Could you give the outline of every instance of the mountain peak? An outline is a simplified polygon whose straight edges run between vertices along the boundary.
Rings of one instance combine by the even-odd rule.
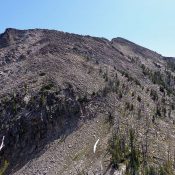
[[[17,41],[25,31],[26,30],[20,30],[13,28],[7,28],[4,33],[0,34],[0,48],[6,47],[10,45],[15,43],[16,39]]]

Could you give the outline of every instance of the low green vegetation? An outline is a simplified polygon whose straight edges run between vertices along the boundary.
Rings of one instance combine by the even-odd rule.
[[[54,86],[54,84],[53,83],[49,83],[45,85],[41,88],[41,91],[46,91],[51,90]]]
[[[0,175],[4,175],[4,174],[7,169],[9,165],[9,163],[6,159],[3,164],[0,168]]]

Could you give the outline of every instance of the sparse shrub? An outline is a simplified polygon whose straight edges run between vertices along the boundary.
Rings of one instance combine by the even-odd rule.
[[[156,116],[161,116],[161,111],[160,107],[157,106],[156,109]]]
[[[105,86],[102,90],[101,92],[103,93],[101,95],[105,97],[106,95],[107,97],[107,95],[111,90],[109,86]]]
[[[137,98],[138,102],[141,102],[141,97],[139,95]]]
[[[87,95],[86,94],[82,96],[79,96],[78,101],[81,103],[88,102]]]
[[[155,116],[153,114],[152,119],[152,123],[155,123]]]
[[[123,95],[121,91],[119,91],[118,95],[119,99],[122,99]]]
[[[115,124],[114,123],[114,116],[110,113],[109,112],[107,120],[110,124],[111,125]]]
[[[172,161],[166,161],[161,167],[160,165],[159,171],[159,175],[174,175],[173,168],[173,166]]]
[[[164,93],[165,92],[163,87],[161,85],[160,87],[160,92]]]
[[[141,85],[138,79],[134,79],[134,82],[137,84],[135,85],[141,86]]]
[[[101,66],[99,69],[99,74],[100,76],[103,72]]]
[[[161,86],[165,87],[165,84],[163,80],[163,76],[160,71],[155,71],[157,72],[151,73],[150,77],[153,83],[156,84],[163,85]]]
[[[139,120],[142,116],[142,112],[141,108],[138,108],[138,118]]]
[[[119,90],[120,82],[118,79],[115,83],[114,92],[118,93]]]
[[[132,104],[128,102],[126,102],[125,105],[127,110],[132,111],[133,111],[134,107],[133,104]]]
[[[132,91],[131,96],[134,97],[135,93],[133,92]]]
[[[146,93],[150,92],[149,91],[149,88],[146,88]]]
[[[17,98],[15,93],[14,92],[12,99],[12,106],[14,116],[16,113],[17,115]]]
[[[150,168],[146,168],[145,173],[145,175],[158,175],[158,172],[156,167],[152,166],[148,167]]]
[[[166,102],[166,99],[164,98],[162,98],[161,101],[164,106]]]
[[[93,96],[97,95],[96,94],[93,90],[92,95]]]
[[[89,56],[85,56],[84,58],[86,62],[87,60],[87,63],[90,59],[90,57]]]
[[[164,107],[162,107],[162,112],[164,116],[165,118],[166,116],[166,108]]]
[[[23,88],[24,88],[25,95],[26,95],[28,91],[28,87],[26,83],[25,83]]]
[[[50,84],[45,85],[41,88],[41,92],[51,90],[54,86],[54,84],[52,83],[48,83]]]
[[[147,68],[146,67],[144,64],[141,65],[142,71],[145,76],[150,75],[150,70]]]
[[[9,165],[8,159],[7,161],[6,159],[3,163],[3,164],[0,169],[0,175],[3,175],[7,169]]]
[[[40,105],[43,106],[45,104],[46,100],[45,94],[43,93],[42,92],[40,99]]]
[[[108,81],[108,77],[107,70],[104,74],[103,72],[103,79],[107,82]]]
[[[153,101],[157,101],[158,100],[158,96],[157,92],[153,89],[151,89],[150,95]]]
[[[42,72],[38,75],[41,76],[45,76],[47,74],[43,72]]]
[[[88,173],[83,170],[81,171],[77,170],[77,175],[88,175]]]

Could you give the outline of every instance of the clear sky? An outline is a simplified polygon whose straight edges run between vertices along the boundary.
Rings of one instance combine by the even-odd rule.
[[[175,56],[175,0],[0,0],[1,9],[0,12],[0,33],[4,32],[5,28],[16,28],[20,29],[39,28],[45,28],[58,30],[73,33],[104,37],[110,39],[116,37],[122,37],[144,46],[167,56]]]

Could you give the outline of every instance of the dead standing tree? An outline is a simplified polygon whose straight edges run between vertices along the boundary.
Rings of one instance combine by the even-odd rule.
[[[149,143],[150,145],[149,140],[150,125],[150,121],[149,112],[147,108],[145,108],[144,102],[142,102],[141,109],[142,112],[144,117],[145,123],[144,129],[144,133],[142,143],[142,149],[143,165],[144,170],[147,167],[148,163],[148,155]]]

